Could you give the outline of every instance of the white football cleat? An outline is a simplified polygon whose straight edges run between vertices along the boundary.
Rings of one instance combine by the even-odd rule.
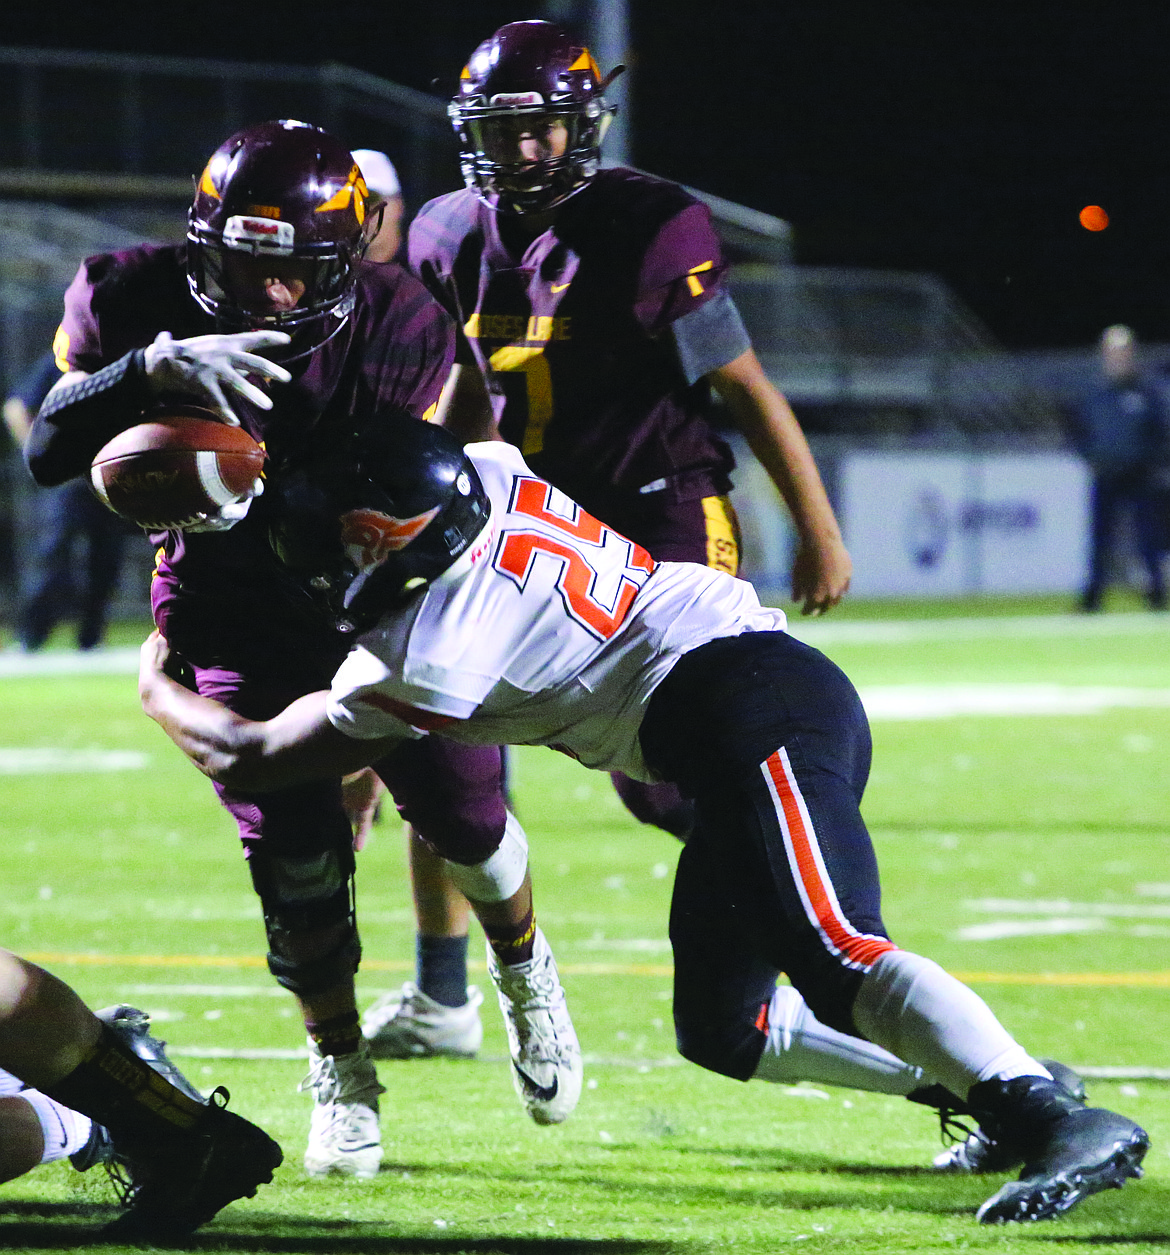
[[[378,1096],[385,1091],[378,1081],[368,1045],[364,1041],[357,1052],[336,1056],[323,1056],[310,1038],[310,1071],[299,1087],[300,1091],[311,1090],[315,1100],[304,1164],[306,1174],[316,1177],[338,1175],[370,1180],[377,1174],[383,1155],[380,1139]]]
[[[483,1030],[479,1012],[484,997],[476,986],[467,987],[467,1002],[462,1007],[448,1007],[432,999],[411,982],[406,982],[401,989],[383,995],[369,1007],[362,1018],[362,1032],[369,1043],[372,1056],[378,1059],[400,1059],[442,1056],[461,1058],[473,1058],[482,1044]]]
[[[540,928],[536,929],[533,959],[519,965],[502,966],[488,945],[488,971],[495,985],[508,1036],[514,1087],[531,1118],[540,1125],[560,1124],[572,1113],[580,1098],[583,1069],[580,1049],[552,952]]]

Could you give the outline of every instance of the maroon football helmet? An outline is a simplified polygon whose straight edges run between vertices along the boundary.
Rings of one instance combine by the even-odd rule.
[[[492,208],[515,213],[536,213],[554,207],[584,187],[599,167],[600,145],[613,113],[601,93],[621,67],[604,80],[589,50],[574,43],[563,29],[542,20],[506,24],[474,51],[460,78],[459,90],[448,111],[460,141],[463,178]],[[519,139],[526,139],[530,155],[521,155]]]
[[[314,126],[291,119],[254,125],[235,134],[216,150],[200,177],[188,222],[188,281],[193,298],[226,331],[265,329],[290,332],[295,338],[281,360],[302,356],[323,344],[341,329],[353,307],[357,267],[367,246],[367,187],[351,154],[339,140]],[[292,308],[272,308],[256,278],[266,270],[252,259],[266,259],[290,288],[304,286]]]

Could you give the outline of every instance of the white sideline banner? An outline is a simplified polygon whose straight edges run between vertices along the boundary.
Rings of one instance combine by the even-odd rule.
[[[975,593],[1073,593],[1085,579],[1088,538],[1088,470],[1078,457],[1062,453],[1013,454],[857,453],[844,455],[840,469],[840,514],[846,542],[855,564],[851,591],[858,596],[958,596]]]

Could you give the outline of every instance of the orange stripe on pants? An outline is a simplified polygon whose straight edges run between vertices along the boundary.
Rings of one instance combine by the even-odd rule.
[[[842,912],[822,859],[815,832],[785,749],[782,747],[761,765],[775,802],[791,870],[808,918],[829,948],[844,958],[849,966],[868,971],[881,955],[898,947],[886,938],[857,932]]]

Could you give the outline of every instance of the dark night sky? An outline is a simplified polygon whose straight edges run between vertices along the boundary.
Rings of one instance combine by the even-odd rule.
[[[730,3],[631,0],[635,67],[633,114],[636,162],[648,169],[790,219],[795,227],[799,261],[934,270],[944,275],[1007,344],[1087,344],[1107,321],[1130,321],[1144,338],[1170,340],[1170,154],[1170,6],[1150,0],[1016,0],[1012,3],[833,3],[829,0],[741,0]],[[110,0],[99,6],[64,0],[47,9],[11,4],[0,18],[0,43],[294,62],[344,61],[425,90],[437,75],[449,84],[474,44],[503,22],[541,13],[492,0],[366,4],[240,4],[238,0],[166,5]],[[1079,226],[1077,212],[1087,203],[1102,204],[1112,217],[1110,229],[1093,235]]]

